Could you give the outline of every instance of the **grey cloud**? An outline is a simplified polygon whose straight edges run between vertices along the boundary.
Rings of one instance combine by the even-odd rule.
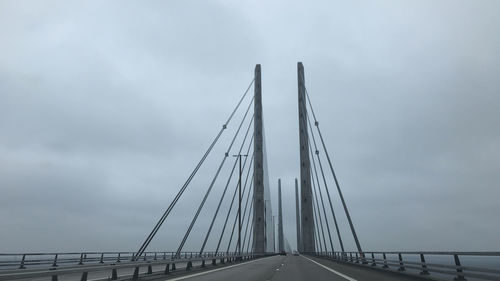
[[[4,1],[0,5],[0,224],[0,251],[91,250],[134,250],[172,199],[250,81],[255,63],[262,63],[266,137],[272,195],[275,201],[278,177],[284,181],[285,235],[293,247],[295,240],[294,178],[299,175],[296,64],[303,60],[306,70],[306,83],[363,246],[367,249],[495,250],[499,245],[497,239],[500,227],[496,221],[498,192],[499,122],[500,26],[497,1],[401,1],[354,2],[320,1],[310,4],[298,1],[258,2],[140,2]],[[224,139],[152,244],[153,249],[176,248],[224,150],[229,138]],[[190,241],[196,249],[223,185],[222,180],[216,187]],[[338,198],[333,198],[347,245],[353,247]]]

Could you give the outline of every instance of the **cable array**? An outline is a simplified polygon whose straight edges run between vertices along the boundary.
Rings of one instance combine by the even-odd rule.
[[[230,155],[233,147],[239,139],[240,144],[237,153],[240,154],[248,141],[248,147],[245,155],[249,155],[253,140],[253,134],[251,130],[254,117],[253,114],[249,114],[255,98],[252,96],[237,128],[233,135],[220,163],[204,195],[202,200],[199,204],[195,213],[176,251],[176,256],[179,257],[181,252],[195,225],[201,212],[213,189],[217,184],[219,176],[224,167],[227,159]],[[151,231],[132,258],[132,260],[138,260],[143,255],[153,239],[193,180],[206,160],[213,151],[214,147],[219,144],[222,134],[227,130],[230,123],[234,118],[255,82],[254,78],[250,83],[227,119],[189,176],[174,198],[155,225]],[[228,177],[222,194],[220,197],[218,206],[214,214],[207,232],[204,238],[199,254],[202,254],[208,241],[218,214],[219,214],[222,203],[233,178],[237,164],[237,159],[235,159]],[[243,137],[239,137],[244,122],[248,123]],[[249,174],[251,169],[246,167],[247,160],[245,157],[245,164],[242,169],[248,169]],[[233,204],[232,202],[228,212],[231,211]],[[234,202],[235,196],[232,197]]]
[[[304,117],[298,119],[306,124],[309,129],[306,135],[309,148],[309,156],[312,166],[310,169],[312,188],[314,195],[313,202],[313,206],[315,222],[315,237],[316,249],[327,252],[334,252],[334,245],[330,229],[329,219],[330,217],[327,213],[325,205],[325,201],[323,195],[323,189],[326,193],[329,205],[339,244],[342,252],[345,251],[343,242],[332,200],[332,196],[329,190],[327,177],[321,159],[322,154],[326,159],[339,197],[351,231],[358,252],[362,253],[361,246],[357,235],[348,209],[339,184],[332,162],[331,157],[327,149],[309,94],[305,88],[305,92],[308,108]],[[323,219],[325,223],[328,236],[329,244],[327,246],[323,225]],[[314,132],[309,111],[311,112],[316,129],[316,133]],[[319,148],[315,137],[319,137],[321,146]],[[319,174],[321,176],[321,183]],[[317,227],[318,222],[320,226]]]

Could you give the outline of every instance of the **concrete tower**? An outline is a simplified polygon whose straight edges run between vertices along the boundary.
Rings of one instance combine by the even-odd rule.
[[[302,241],[301,238],[301,233],[300,214],[300,206],[299,201],[300,201],[299,197],[298,186],[298,181],[299,180],[295,179],[295,189],[296,209],[296,227],[297,245],[297,249],[300,253],[302,247],[301,246]]]
[[[284,245],[283,223],[282,210],[281,181],[281,179],[278,179],[278,251],[281,252],[285,250]]]
[[[264,189],[264,166],[263,143],[263,130],[262,107],[261,71],[261,67],[258,63],[255,68],[254,95],[254,169],[253,208],[253,253],[266,253],[265,214]]]
[[[301,197],[301,228],[302,250],[304,252],[315,252],[313,207],[311,183],[309,149],[308,138],[307,115],[304,70],[302,63],[298,62],[298,98],[299,120],[300,161],[300,175]]]

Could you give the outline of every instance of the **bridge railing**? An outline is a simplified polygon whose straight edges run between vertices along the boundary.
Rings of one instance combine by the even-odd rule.
[[[71,274],[81,274],[81,280],[86,281],[89,273],[96,272],[103,272],[108,271],[111,280],[117,280],[120,275],[118,271],[129,269],[133,269],[132,280],[138,280],[140,268],[147,268],[147,274],[153,274],[153,267],[164,266],[165,268],[156,274],[169,274],[171,270],[176,270],[176,264],[181,264],[185,265],[185,270],[189,270],[193,267],[193,263],[198,262],[201,267],[205,267],[208,260],[214,266],[218,261],[221,263],[246,260],[262,257],[267,255],[258,255],[251,253],[243,253],[240,255],[236,253],[224,253],[206,252],[202,253],[194,252],[183,252],[178,255],[173,252],[146,252],[141,255],[140,259],[133,259],[134,252],[74,252],[70,253],[37,253],[15,254],[0,254],[0,280],[10,280],[25,279],[43,277],[52,277],[52,280],[58,280],[58,276],[63,276]]]
[[[425,276],[433,276],[438,279],[469,280],[500,280],[500,252],[451,252],[431,251],[423,252],[393,251],[391,252],[332,252],[314,253],[314,255],[343,262],[397,272]]]
[[[131,261],[134,256],[135,252],[68,252],[58,253],[35,253],[13,254],[0,254],[0,270],[11,269],[17,269],[52,267],[81,265],[88,264],[93,264],[118,263],[126,261]],[[174,252],[144,252],[139,259],[143,261],[160,260],[190,259],[195,258],[214,258],[234,256],[236,254],[221,252],[217,253],[213,252],[204,252],[200,254],[199,252],[182,252],[176,257]]]

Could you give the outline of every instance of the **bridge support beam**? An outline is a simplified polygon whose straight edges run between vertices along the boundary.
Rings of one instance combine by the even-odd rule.
[[[280,253],[284,251],[284,241],[283,226],[282,207],[282,202],[281,183],[281,179],[278,179],[278,250]]]
[[[164,273],[165,275],[170,274],[170,264],[166,264],[164,271]]]
[[[309,147],[308,138],[307,115],[306,98],[305,87],[304,68],[301,62],[298,62],[297,66],[298,80],[298,98],[299,120],[300,161],[300,172],[301,200],[301,226],[302,252],[315,252],[315,243],[313,209],[313,200],[312,196],[310,168]]]
[[[132,280],[138,280],[139,278],[139,267],[137,267],[139,266],[135,267],[133,275]]]
[[[255,68],[254,95],[254,177],[253,200],[253,253],[266,253],[265,214],[264,187],[264,166],[263,143],[263,134],[262,101],[261,76],[261,67],[258,63]]]
[[[88,272],[83,272],[81,277],[80,281],[87,281],[88,276]]]

